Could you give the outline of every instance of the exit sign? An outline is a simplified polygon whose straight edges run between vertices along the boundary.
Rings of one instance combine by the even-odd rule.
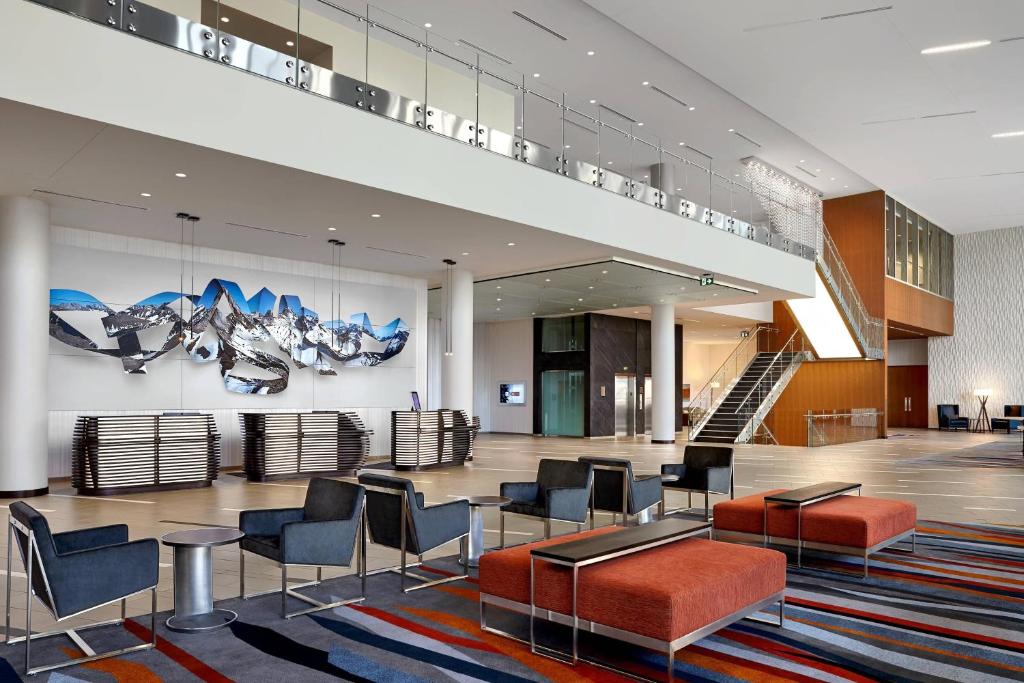
[[[710,286],[715,284],[714,275],[710,273],[705,273],[700,276],[700,286]]]

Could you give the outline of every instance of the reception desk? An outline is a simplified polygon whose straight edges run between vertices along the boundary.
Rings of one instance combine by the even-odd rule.
[[[72,486],[82,495],[115,495],[140,492],[210,486],[217,477],[220,463],[220,438],[212,415],[196,413],[167,413],[159,415],[125,415],[79,416],[75,427],[72,462]]]
[[[479,428],[478,418],[470,419],[464,411],[439,410],[435,411],[392,411],[392,437],[391,464],[398,470],[419,470],[443,467],[460,466],[467,460],[471,460],[473,444]]]
[[[250,482],[313,476],[351,476],[366,463],[369,452],[371,430],[367,430],[356,412],[315,411],[300,413],[241,413],[239,417],[243,437],[244,471]]]

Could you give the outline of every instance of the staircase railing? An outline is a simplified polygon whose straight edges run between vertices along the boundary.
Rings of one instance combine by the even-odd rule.
[[[737,438],[738,443],[750,441],[758,431],[768,413],[802,362],[812,357],[807,341],[799,330],[795,330],[775,354],[769,364],[740,401],[733,413],[746,424]]]
[[[832,291],[866,356],[870,358],[880,358],[884,356],[883,343],[884,337],[882,320],[869,314],[842,258],[826,227],[822,224],[822,245],[818,254],[817,263],[827,284]]]
[[[718,369],[698,392],[691,397],[688,410],[691,440],[700,432],[723,399],[726,397],[760,350],[771,348],[771,343],[779,330],[765,326],[756,326],[747,331],[746,335]]]

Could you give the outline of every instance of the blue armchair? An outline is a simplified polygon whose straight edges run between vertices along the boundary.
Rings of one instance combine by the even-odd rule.
[[[551,538],[551,520],[575,522],[579,531],[587,519],[590,491],[593,481],[593,466],[586,462],[551,459],[540,459],[537,477],[535,482],[506,482],[500,484],[500,495],[510,497],[513,502],[502,508],[500,516],[500,546],[504,547],[505,515],[510,513],[539,518],[544,521],[544,538]]]
[[[941,404],[937,406],[939,426],[939,430],[946,430],[969,429],[969,420],[965,417],[960,417],[959,412],[959,406],[951,404]]]
[[[362,542],[356,547],[362,536],[359,532],[365,503],[365,491],[362,486],[324,478],[311,478],[302,508],[291,508],[250,510],[239,512],[239,529],[247,535],[240,541],[240,594],[243,599],[276,592],[277,589],[249,595],[245,594],[245,553],[249,552],[277,562],[281,568],[281,608],[283,617],[287,618],[362,601],[366,595],[364,569],[365,548]],[[358,567],[363,587],[359,597],[330,603],[324,603],[299,593],[294,589],[321,584],[323,566],[347,567],[351,565],[354,553],[358,556]],[[317,580],[288,587],[288,566],[316,566]],[[287,611],[289,596],[307,603],[312,607],[291,613]]]
[[[623,517],[623,525],[627,524],[629,515],[640,515],[661,502],[662,486],[659,475],[634,476],[631,460],[625,459],[590,456],[579,457],[580,462],[589,463],[593,468],[593,483],[590,500],[590,527],[594,529],[595,519],[594,512],[598,510],[613,513],[613,524],[615,520],[614,515],[621,513]]]
[[[156,589],[159,571],[159,547],[155,538],[128,541],[128,527],[122,524],[51,534],[46,518],[26,503],[19,501],[10,504],[7,567],[6,641],[8,645],[25,641],[25,671],[28,675],[152,648],[156,641]],[[126,615],[126,599],[148,590],[151,594],[151,641],[140,645],[94,654],[64,662],[32,668],[30,662],[32,641],[55,635],[68,635],[78,645],[82,641],[76,630],[124,622]],[[31,625],[33,594],[59,622],[110,603],[121,602],[121,618],[72,629],[33,633]],[[25,636],[10,637],[12,564],[15,542],[27,575]]]
[[[1003,416],[998,418],[992,418],[991,422],[993,430],[1005,430],[1009,433],[1018,428],[1024,421],[1024,406],[1017,404],[1006,404],[1004,407]]]
[[[671,489],[688,492],[688,510],[692,509],[692,492],[702,493],[704,497],[704,517],[707,522],[711,520],[709,497],[711,493],[728,494],[730,499],[734,499],[734,474],[733,451],[732,447],[687,444],[684,453],[684,462],[680,464],[664,464],[661,468],[662,475],[674,475],[678,477],[677,481],[663,483],[663,491]],[[662,514],[665,506],[662,502]]]
[[[367,488],[366,529],[372,543],[399,550],[401,554],[400,565],[374,571],[374,574],[388,571],[400,573],[402,591],[408,592],[468,577],[468,573],[432,580],[407,572],[408,568],[422,565],[422,554],[456,539],[464,542],[469,533],[469,505],[465,499],[427,506],[422,493],[416,492],[412,483],[406,479],[380,474],[364,473],[359,475],[359,482]],[[409,564],[406,557],[409,552],[419,556],[417,563]],[[406,588],[406,577],[417,579],[422,583]]]

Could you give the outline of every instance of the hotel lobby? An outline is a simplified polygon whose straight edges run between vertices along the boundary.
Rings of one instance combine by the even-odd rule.
[[[903,2],[878,7],[840,2],[529,0],[523,2],[290,0],[7,0],[0,16],[0,292],[9,309],[0,331],[0,497],[9,510],[3,551],[6,609],[0,680],[81,681],[1012,681],[1024,678],[1024,315],[1013,295],[1024,281],[1024,200],[1018,190],[1022,7],[1008,0]]]

